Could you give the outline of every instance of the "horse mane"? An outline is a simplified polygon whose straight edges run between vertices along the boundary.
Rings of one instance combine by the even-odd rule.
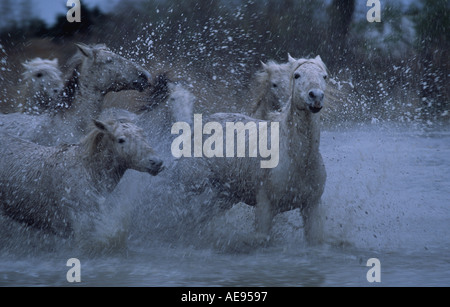
[[[71,106],[75,97],[75,93],[79,85],[80,68],[83,62],[83,55],[79,51],[71,58],[70,58],[65,67],[66,74],[64,78],[64,92],[62,98],[63,106],[67,108]]]
[[[104,122],[114,121],[118,121],[124,123],[136,123],[138,120],[138,116],[137,114],[124,109],[122,109],[113,107],[111,108],[104,109],[98,117],[98,120]]]
[[[152,83],[153,86],[149,95],[149,103],[141,107],[140,112],[144,112],[152,110],[160,104],[168,100],[170,93],[169,83],[173,82],[169,78],[167,72],[157,75]]]
[[[71,106],[73,102],[75,95],[77,89],[79,85],[79,80],[81,67],[86,57],[78,50],[67,62],[64,68],[65,68],[66,73],[64,77],[64,87],[65,89],[62,97],[63,107],[67,108]],[[105,44],[101,44],[89,46],[95,51],[111,51]]]
[[[287,63],[280,64],[274,61],[270,61],[266,64],[263,64],[263,69],[255,74],[254,83],[251,94],[252,99],[251,102],[251,115],[258,118],[261,117],[277,117],[277,114],[287,107],[287,105],[272,105],[268,104],[268,97],[267,95],[270,88],[270,84],[268,84],[273,73],[277,74],[282,73],[292,73],[304,64],[313,64],[329,75],[330,74],[326,66],[320,57],[312,58],[306,58],[294,59],[289,54],[289,59]],[[293,76],[289,76],[289,87],[292,91]],[[332,94],[328,86],[325,95],[327,99]]]
[[[295,61],[295,65],[297,65],[297,66],[294,70],[298,69],[301,66],[308,63],[315,64],[325,72],[328,74],[330,74],[330,73],[324,62],[320,59],[314,58],[302,58]]]
[[[105,132],[100,129],[96,127],[95,127],[91,129],[90,134],[89,132],[87,136],[85,136],[81,142],[80,146],[82,149],[83,158],[89,160],[89,159],[94,157],[99,152],[102,141],[105,136]],[[117,122],[113,120],[110,120],[105,123],[113,126],[117,124]]]

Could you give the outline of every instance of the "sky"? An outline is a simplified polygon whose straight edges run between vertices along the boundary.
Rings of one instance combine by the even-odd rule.
[[[32,17],[38,18],[46,22],[49,27],[55,22],[58,15],[66,14],[70,8],[66,6],[68,0],[30,0],[32,7]],[[120,0],[79,0],[82,6],[94,7],[96,6],[100,7],[102,11],[107,12],[111,11]],[[23,0],[10,0],[12,7],[14,11],[12,14],[16,16],[9,16],[17,19],[20,13],[21,9],[21,4]],[[1,19],[4,17],[0,10],[0,27],[3,24]],[[6,0],[0,0],[0,5],[1,2]]]
[[[69,9],[70,8],[66,7],[67,0],[32,0],[34,10],[33,11],[34,15],[46,21],[49,25],[56,21],[56,17],[60,14],[66,14]],[[81,5],[86,5],[90,7],[98,6],[101,10],[105,12],[109,12],[120,0],[80,0]]]

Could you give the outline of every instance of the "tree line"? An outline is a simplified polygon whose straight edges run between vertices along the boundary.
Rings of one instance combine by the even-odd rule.
[[[450,91],[448,84],[450,37],[450,3],[445,0],[416,0],[408,9],[395,4],[387,4],[383,7],[381,24],[371,24],[363,17],[358,19],[357,11],[368,10],[355,0],[200,0],[154,0],[136,1],[120,1],[108,15],[97,8],[82,7],[82,23],[67,23],[66,15],[60,15],[53,27],[38,18],[28,20],[24,17],[3,27],[0,38],[3,43],[14,40],[25,40],[35,37],[46,37],[62,43],[74,38],[105,43],[113,48],[126,48],[133,51],[136,58],[151,58],[152,54],[164,55],[169,58],[190,57],[196,60],[189,64],[209,71],[212,67],[240,73],[239,81],[246,80],[251,71],[247,67],[254,67],[261,60],[286,60],[288,51],[294,57],[321,55],[332,72],[352,79],[353,85],[364,92],[363,97],[377,97],[376,104],[386,103],[394,92],[398,97],[394,98],[408,100],[412,95],[422,100],[422,106],[429,115],[437,116],[449,109]],[[9,0],[3,0],[2,13],[6,11]],[[27,13],[27,1],[23,1],[23,14]]]

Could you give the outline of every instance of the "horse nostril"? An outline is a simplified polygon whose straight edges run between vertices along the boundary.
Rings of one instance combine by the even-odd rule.
[[[160,169],[163,165],[163,161],[156,160],[158,161],[152,160],[151,163],[152,167]]]
[[[322,90],[315,89],[317,90],[312,90],[309,92],[309,96],[310,98],[318,101],[323,99],[324,98],[324,94]]]
[[[164,171],[163,161],[161,160],[155,160],[151,159],[150,162],[150,166],[148,169],[148,170],[151,175],[156,176],[163,171]]]

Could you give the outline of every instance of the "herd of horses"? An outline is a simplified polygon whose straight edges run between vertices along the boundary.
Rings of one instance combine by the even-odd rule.
[[[154,76],[134,62],[116,54],[105,46],[77,44],[77,52],[61,72],[57,60],[35,59],[24,64],[21,112],[0,115],[0,214],[25,225],[68,238],[76,235],[79,220],[87,216],[95,216],[100,204],[113,192],[128,170],[147,173],[153,176],[166,176],[175,187],[182,187],[183,193],[201,194],[208,190],[206,206],[218,208],[209,212],[222,212],[241,202],[255,207],[256,222],[254,235],[267,238],[270,234],[273,218],[279,213],[299,208],[303,217],[305,237],[311,243],[322,241],[323,232],[319,206],[326,179],[325,167],[320,152],[320,112],[324,106],[328,72],[321,58],[295,59],[290,56],[287,63],[262,63],[262,69],[256,76],[256,86],[252,112],[248,114],[221,113],[204,115],[207,120],[225,125],[230,122],[277,122],[280,126],[279,165],[272,169],[262,169],[256,159],[248,158],[179,159],[173,164],[169,158],[172,139],[171,126],[178,121],[192,123],[196,109],[196,98],[184,84],[171,81],[164,75]],[[148,98],[137,112],[126,111],[131,102],[124,99],[122,108],[108,108],[104,101],[107,93],[134,90],[148,93]],[[153,197],[148,194],[149,204]]]

